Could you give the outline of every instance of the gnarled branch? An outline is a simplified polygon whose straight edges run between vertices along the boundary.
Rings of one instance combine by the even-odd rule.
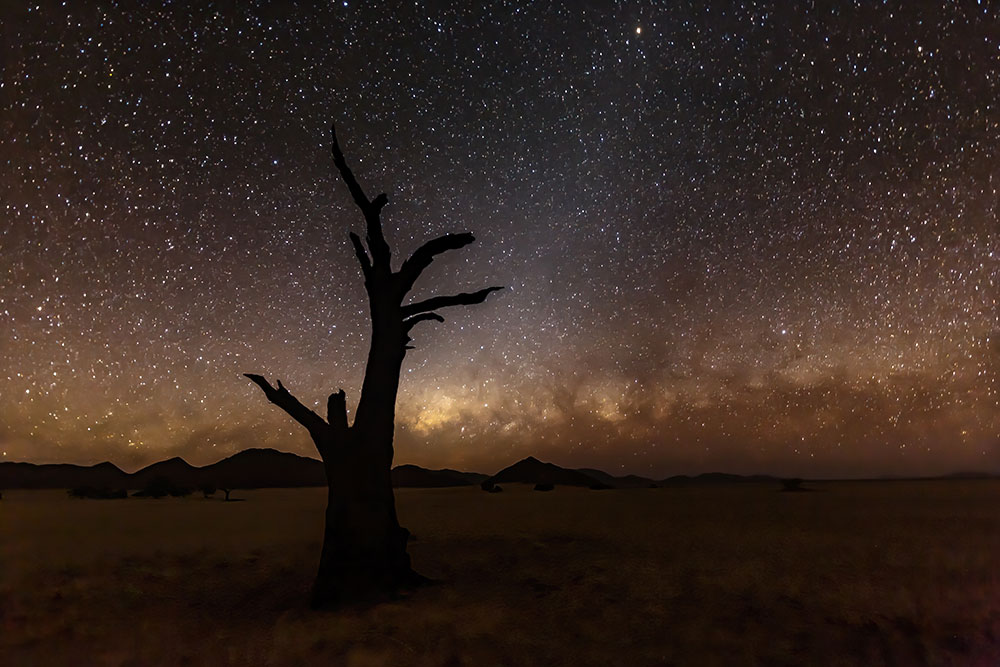
[[[243,374],[262,389],[269,401],[282,409],[302,425],[315,437],[323,434],[330,427],[321,417],[301,403],[283,385],[279,379],[277,388],[273,387],[263,376],[248,373]]]
[[[431,264],[435,256],[450,250],[461,248],[474,242],[475,238],[471,233],[460,233],[458,234],[447,234],[429,241],[418,248],[402,265],[398,273],[402,282],[404,294],[410,290],[423,271]]]
[[[490,293],[503,289],[503,287],[493,286],[471,293],[461,293],[449,296],[435,297],[422,301],[406,305],[401,308],[401,312],[404,318],[446,307],[461,305],[470,305],[482,303]]]
[[[331,126],[331,133],[333,142],[332,149],[334,162],[358,207],[362,210],[366,220],[366,237],[374,266],[388,274],[390,270],[391,251],[383,235],[380,218],[380,212],[389,200],[384,193],[379,194],[373,201],[369,200],[347,164],[337,138],[335,126]]]

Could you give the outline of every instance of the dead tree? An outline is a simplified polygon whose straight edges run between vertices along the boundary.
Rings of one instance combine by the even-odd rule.
[[[414,325],[427,321],[445,321],[436,311],[447,307],[482,303],[497,287],[403,304],[421,274],[439,254],[464,247],[475,240],[471,233],[448,234],[422,244],[395,272],[391,265],[391,250],[383,234],[380,215],[389,198],[383,193],[369,200],[345,160],[333,128],[333,160],[354,201],[365,217],[366,245],[353,231],[349,235],[362,272],[370,306],[371,339],[363,384],[353,423],[349,425],[343,389],[328,396],[326,421],[294,397],[278,380],[276,388],[260,375],[245,374],[265,392],[265,396],[308,430],[324,463],[329,490],[322,553],[312,593],[312,606],[326,606],[384,598],[425,580],[412,569],[407,547],[409,532],[398,524],[390,475],[392,463],[395,408],[401,368]]]

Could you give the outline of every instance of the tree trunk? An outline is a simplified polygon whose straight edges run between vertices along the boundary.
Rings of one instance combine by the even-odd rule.
[[[327,461],[325,466],[329,485],[323,548],[311,600],[313,607],[325,607],[354,602],[369,602],[394,596],[400,589],[420,583],[424,579],[411,569],[410,558],[406,550],[409,532],[398,524],[390,475],[391,467],[383,457],[372,456],[362,447],[351,447],[356,455],[336,461]]]
[[[348,431],[346,438],[335,447],[325,447],[324,463],[329,487],[323,548],[311,602],[314,607],[332,606],[345,602],[366,602],[393,596],[401,589],[427,580],[412,570],[410,558],[406,550],[409,532],[398,524],[391,478],[391,470],[393,458],[394,410],[402,361],[405,353],[405,336],[399,326],[394,327],[375,314],[380,308],[373,295],[373,330],[362,396],[354,423]]]

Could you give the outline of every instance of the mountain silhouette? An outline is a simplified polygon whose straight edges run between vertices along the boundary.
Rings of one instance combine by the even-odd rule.
[[[152,464],[128,476],[128,487],[137,489],[144,488],[151,483],[154,479],[162,477],[179,486],[195,487],[200,485],[199,469],[191,465],[178,456]]]
[[[207,466],[195,467],[178,456],[158,462],[129,474],[108,461],[89,466],[70,464],[36,464],[21,462],[0,462],[0,489],[66,489],[88,487],[95,489],[142,489],[158,477],[167,480],[177,487],[196,489],[204,485],[239,489],[313,487],[326,486],[324,465],[319,460],[273,449],[254,448],[242,451]],[[390,471],[393,487],[438,488],[482,484],[487,488],[503,483],[547,484],[590,487],[645,488],[652,485],[673,486],[728,484],[753,482],[778,483],[779,477],[767,475],[743,475],[715,472],[693,476],[677,475],[658,481],[635,475],[617,477],[594,468],[568,469],[527,457],[493,475],[447,469],[432,470],[409,464],[397,466]],[[899,479],[964,479],[997,478],[994,473],[960,472],[936,477]]]
[[[485,489],[497,484],[509,483],[548,484],[572,486],[597,487],[604,485],[602,481],[577,470],[563,468],[551,463],[542,462],[533,457],[527,457],[504,469],[481,483]]]
[[[15,462],[0,462],[0,489],[25,489],[70,488],[81,486],[90,486],[98,488],[125,488],[129,475],[110,462],[104,462],[91,466],[83,466],[71,464],[35,464]]]
[[[430,470],[415,465],[405,464],[393,468],[391,472],[392,485],[398,488],[402,487],[433,488],[461,486],[470,486],[478,483],[488,476],[475,473],[465,473],[450,469]]]
[[[436,471],[443,473],[465,479],[474,485],[479,484],[483,481],[489,478],[489,475],[477,472],[461,471],[446,468]]]
[[[317,487],[326,485],[326,475],[322,461],[272,449],[253,448],[242,451],[212,464],[202,467],[194,467],[182,458],[176,457],[154,463],[130,474],[107,462],[91,466],[67,464],[37,464],[13,462],[0,462],[0,489],[92,488],[97,489],[144,489],[156,478],[168,480],[173,486],[195,489],[205,485],[237,489]],[[420,487],[462,486],[476,484],[486,478],[484,474],[447,469],[429,470],[412,465],[402,465],[392,470],[393,486]]]
[[[326,477],[322,462],[318,460],[272,449],[259,449],[255,448],[242,451],[218,462],[198,469],[204,483],[213,485],[219,488],[236,488],[305,487],[326,485]]]
[[[647,488],[651,485],[658,483],[653,479],[635,475],[615,476],[598,469],[588,468],[582,468],[576,470],[608,486],[621,489],[630,488]]]

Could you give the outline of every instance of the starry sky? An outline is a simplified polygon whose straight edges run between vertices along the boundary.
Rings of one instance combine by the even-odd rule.
[[[306,404],[319,406],[340,386],[356,406],[368,341],[367,300],[348,236],[364,225],[331,161],[329,127],[334,121],[348,160],[367,192],[390,194],[382,220],[397,262],[433,235],[471,230],[478,243],[439,258],[418,283],[414,298],[497,285],[509,286],[482,305],[444,310],[445,324],[420,324],[404,366],[396,424],[396,462],[493,472],[528,454],[563,465],[658,476],[714,470],[819,476],[899,475],[1000,469],[1000,162],[1000,13],[986,3],[802,2],[348,2],[324,3],[51,3],[3,7],[0,178],[0,460],[91,463],[108,459],[129,470],[176,454],[199,466],[255,445],[314,455],[309,436],[240,375],[248,371],[279,379]]]

